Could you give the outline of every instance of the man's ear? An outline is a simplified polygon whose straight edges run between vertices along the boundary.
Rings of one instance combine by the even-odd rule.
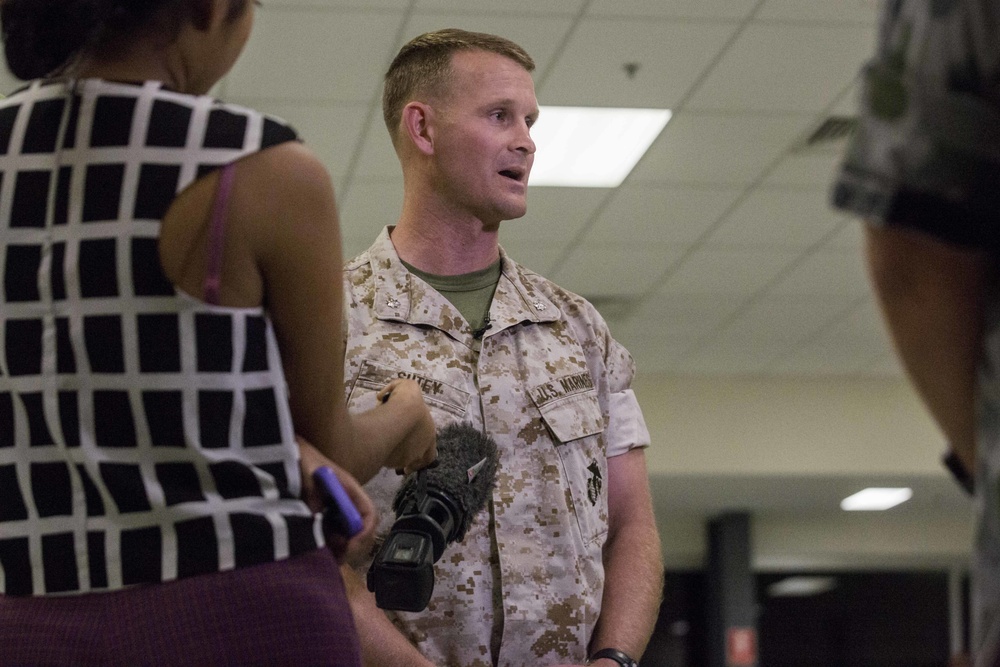
[[[434,153],[434,110],[427,104],[417,101],[411,101],[403,107],[400,130],[420,152],[429,155]]]

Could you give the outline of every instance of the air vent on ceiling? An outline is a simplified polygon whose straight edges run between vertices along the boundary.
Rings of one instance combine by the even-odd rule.
[[[850,116],[829,116],[798,146],[798,151],[839,151],[856,130],[858,125],[858,117]]]

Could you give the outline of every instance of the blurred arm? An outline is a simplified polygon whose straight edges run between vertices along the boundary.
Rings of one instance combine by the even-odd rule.
[[[951,447],[970,473],[975,469],[975,410],[976,368],[980,355],[983,332],[984,295],[990,266],[986,252],[964,249],[938,241],[926,234],[899,228],[879,228],[868,225],[866,229],[867,260],[873,287],[899,357],[918,393],[948,440]]]
[[[357,571],[347,565],[341,568],[360,641],[363,663],[367,667],[435,667],[432,663],[422,656],[417,650],[376,605],[374,595],[368,591],[365,583]]]

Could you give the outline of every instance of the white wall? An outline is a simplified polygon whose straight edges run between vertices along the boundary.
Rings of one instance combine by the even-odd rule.
[[[761,571],[812,570],[933,569],[938,570],[966,569],[973,531],[969,515],[936,516],[929,519],[901,518],[867,514],[846,516],[808,517],[755,515],[751,524],[753,561],[755,569]],[[668,515],[660,517],[659,527],[665,565],[668,569],[683,570],[701,568],[705,561],[706,535],[705,517],[695,516]]]
[[[939,473],[943,439],[909,387],[901,380],[680,378],[667,376],[639,376],[634,385],[655,445],[648,450],[650,474],[845,474],[879,472],[902,473]]]
[[[761,570],[790,569],[954,568],[964,566],[972,542],[971,507],[940,466],[944,440],[905,381],[897,379],[808,379],[696,378],[639,375],[635,385],[654,443],[647,453],[667,567],[685,569],[704,563],[706,520],[720,511],[716,506],[698,509],[699,499],[688,502],[690,495],[726,496],[733,488],[751,489],[751,496],[733,510],[751,510],[754,563]],[[867,480],[922,484],[942,497],[930,500],[914,498],[913,507],[877,513],[844,513],[834,505],[824,510],[822,493],[838,488],[839,480]],[[678,498],[677,487],[693,492]],[[782,497],[785,486],[794,497]]]

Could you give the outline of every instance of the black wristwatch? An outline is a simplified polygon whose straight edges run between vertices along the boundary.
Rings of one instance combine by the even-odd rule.
[[[610,659],[616,662],[622,667],[639,667],[638,662],[633,659],[622,651],[612,648],[607,648],[597,651],[588,658],[588,665],[599,659],[604,658]]]

